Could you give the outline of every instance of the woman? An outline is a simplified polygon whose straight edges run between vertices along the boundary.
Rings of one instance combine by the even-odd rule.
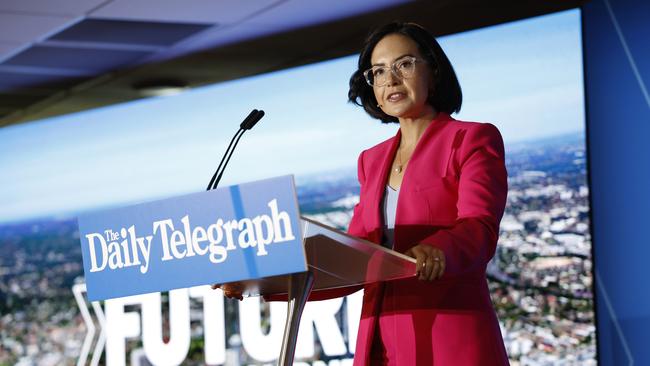
[[[507,194],[507,176],[502,138],[493,124],[456,121],[449,115],[461,109],[462,93],[452,66],[433,36],[420,26],[410,23],[392,23],[378,29],[369,36],[359,58],[359,67],[350,80],[349,100],[362,106],[372,116],[386,123],[398,122],[400,127],[395,136],[361,153],[357,164],[362,196],[350,224],[349,233],[385,245],[416,258],[418,277],[366,286],[355,356],[355,365],[503,365],[508,363],[497,319],[491,303],[485,276],[486,265],[494,254]]]
[[[369,36],[359,58],[358,69],[350,79],[349,100],[361,106],[373,117],[385,123],[399,123],[399,130],[395,136],[361,153],[358,159],[358,176],[361,187],[360,202],[356,205],[348,232],[416,258],[417,275],[413,278],[366,285],[353,365],[503,365],[508,363],[497,319],[491,303],[485,275],[486,265],[494,254],[507,194],[507,179],[502,138],[494,125],[454,120],[449,114],[461,110],[462,93],[452,66],[433,36],[420,26],[410,23],[392,23],[378,29]],[[357,289],[314,292],[311,300],[347,295]],[[225,289],[226,296],[239,297],[238,293]]]

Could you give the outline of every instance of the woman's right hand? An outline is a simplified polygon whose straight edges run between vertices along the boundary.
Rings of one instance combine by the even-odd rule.
[[[222,289],[224,295],[228,298],[235,298],[243,301],[243,297],[242,293],[244,288],[243,282],[231,282],[233,283],[221,284],[215,284],[211,286],[213,290],[218,288]]]

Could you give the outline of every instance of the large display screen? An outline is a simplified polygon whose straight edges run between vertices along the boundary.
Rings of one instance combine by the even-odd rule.
[[[42,365],[81,364],[231,365],[271,363],[278,355],[286,311],[284,303],[265,303],[254,297],[244,301],[224,300],[220,292],[203,287],[94,303],[86,302],[76,214],[204,190],[241,119],[253,108],[266,110],[266,117],[243,137],[225,173],[221,186],[288,174],[296,176],[301,214],[345,230],[360,192],[355,171],[358,153],[396,134],[397,124],[385,125],[368,117],[363,110],[347,102],[348,80],[357,62],[357,55],[191,90],[177,96],[148,99],[0,129],[0,325],[0,364]],[[573,10],[439,38],[454,67],[464,92],[464,104],[456,119],[494,123],[504,136],[509,183],[509,194],[497,251],[487,270],[489,285],[512,365],[544,365],[559,362],[595,365],[596,347],[592,285],[592,266],[585,145],[585,126],[579,10]],[[296,359],[304,365],[351,365],[361,302],[359,293],[344,298],[309,304],[305,310]],[[106,332],[106,322],[118,325]]]

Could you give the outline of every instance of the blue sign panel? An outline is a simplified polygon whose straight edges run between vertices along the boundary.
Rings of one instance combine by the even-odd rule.
[[[78,220],[88,298],[92,301],[215,283],[222,283],[307,271],[294,181],[292,175],[275,178],[115,209],[80,216]]]

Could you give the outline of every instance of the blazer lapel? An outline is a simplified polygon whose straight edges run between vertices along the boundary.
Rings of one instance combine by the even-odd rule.
[[[384,223],[381,205],[385,192],[385,188],[388,181],[390,170],[401,136],[401,132],[398,128],[396,135],[392,140],[391,143],[384,153],[379,166],[380,168],[380,173],[377,180],[376,180],[374,189],[372,193],[372,203],[369,209],[373,214],[373,221],[376,226],[373,232],[377,233],[375,242],[381,244]]]
[[[368,210],[372,215],[369,227],[373,229],[370,234],[373,242],[380,244],[382,239],[384,223],[383,214],[381,206],[390,174],[391,166],[401,139],[401,131],[399,128],[396,134],[383,152],[378,167],[380,173],[374,181],[374,186],[370,187]],[[401,184],[396,215],[396,227],[400,221],[400,202],[405,198],[403,192],[411,189],[409,176],[420,174],[417,172],[418,166],[423,163],[419,161],[421,154],[418,152],[423,149],[423,145],[427,144],[432,137],[444,124],[443,122],[451,119],[448,114],[440,112],[433,122],[428,126],[414,150],[408,166],[404,172],[404,176]],[[395,243],[398,242],[396,230]]]
[[[416,202],[421,205],[420,199],[414,189],[419,177],[430,173],[428,166],[430,163],[429,159],[436,158],[422,153],[426,149],[426,145],[431,143],[437,133],[451,118],[447,113],[439,112],[432,122],[425,130],[414,149],[408,164],[403,175],[398,198],[395,216],[395,225],[393,250],[400,251],[405,244],[413,244],[411,243],[402,243],[402,227],[404,215],[409,213],[413,214],[416,212],[403,212],[404,208]],[[399,132],[396,141],[399,141]],[[393,145],[397,148],[397,143]]]

